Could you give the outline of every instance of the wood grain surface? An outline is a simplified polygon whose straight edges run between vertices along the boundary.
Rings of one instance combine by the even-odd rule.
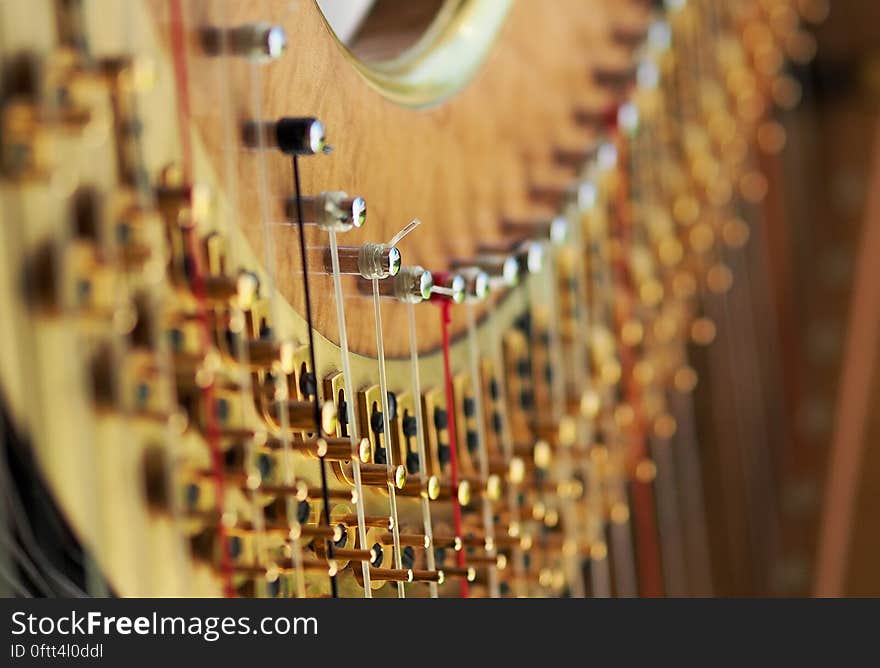
[[[596,108],[609,100],[591,77],[593,63],[625,63],[628,53],[609,36],[615,26],[639,24],[640,3],[563,0],[552,5],[536,0],[516,1],[488,58],[473,80],[454,97],[425,110],[400,107],[371,88],[346,58],[314,2],[208,2],[185,3],[190,36],[189,65],[194,127],[218,172],[222,172],[226,152],[234,152],[240,200],[238,223],[258,257],[266,257],[256,184],[258,153],[225,143],[216,91],[216,62],[200,53],[195,36],[198,26],[264,20],[285,26],[290,46],[286,54],[273,64],[258,66],[222,59],[231,86],[235,117],[242,123],[254,117],[254,95],[261,100],[263,117],[316,116],[326,124],[333,154],[301,159],[304,193],[341,189],[368,201],[368,220],[363,229],[344,234],[341,244],[386,241],[415,216],[424,224],[401,244],[404,263],[444,271],[452,259],[472,257],[479,245],[501,238],[499,222],[505,217],[525,218],[553,213],[529,200],[530,185],[568,185],[576,174],[553,165],[552,154],[557,147],[584,148],[594,139],[574,122],[573,110],[582,106]],[[302,314],[303,280],[295,228],[273,224],[273,242],[280,292]],[[350,281],[346,286],[352,350],[366,354],[376,354],[370,301],[361,298]],[[284,221],[281,203],[292,192],[290,159],[276,152],[263,155],[268,167],[270,220],[276,224]],[[316,297],[313,315],[317,331],[338,342],[338,329],[329,298],[332,283],[326,276],[309,276]],[[420,349],[434,350],[441,336],[434,317],[419,325]],[[391,337],[386,344],[389,357],[408,354],[406,337]],[[403,306],[388,305],[386,318],[403,321]],[[326,245],[325,235],[312,229],[310,246]],[[457,314],[452,330],[459,335],[464,328],[463,315]],[[155,14],[164,21],[163,3],[155,3]]]

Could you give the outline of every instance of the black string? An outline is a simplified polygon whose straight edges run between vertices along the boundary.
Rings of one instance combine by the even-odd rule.
[[[315,379],[314,412],[316,429],[319,436],[323,435],[322,430],[321,412],[318,400],[317,383],[317,372],[312,314],[308,264],[304,226],[299,168],[297,154],[292,156],[293,182],[295,194],[300,248],[302,263],[305,306],[308,334],[310,362]],[[320,467],[323,509],[326,523],[330,527],[330,508],[327,475],[325,457],[320,457]],[[331,593],[333,598],[338,598],[338,588],[335,574],[330,576]],[[326,542],[327,553],[329,559],[333,559],[333,541],[328,538]]]

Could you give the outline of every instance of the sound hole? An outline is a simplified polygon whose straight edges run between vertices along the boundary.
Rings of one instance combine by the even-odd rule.
[[[318,4],[328,22],[341,42],[359,59],[368,63],[379,63],[396,59],[415,45],[435,20],[444,4],[453,4],[459,0],[412,0],[402,3],[397,0],[318,0]]]

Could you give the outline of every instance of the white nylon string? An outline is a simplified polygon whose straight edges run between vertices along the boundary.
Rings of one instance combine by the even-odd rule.
[[[392,531],[395,569],[402,570],[402,557],[400,543],[398,513],[394,480],[394,459],[390,428],[390,409],[388,397],[382,324],[378,279],[373,278],[372,282],[374,312],[377,346],[384,438],[385,436],[386,465],[389,477],[388,486],[390,508],[393,522]],[[397,581],[398,598],[405,598],[405,587],[402,581]]]
[[[409,336],[412,376],[412,389],[417,435],[417,451],[419,466],[419,484],[424,488],[426,480],[425,475],[427,468],[424,428],[424,419],[421,398],[421,391],[414,305],[410,302],[407,306],[408,312]],[[426,558],[428,569],[432,571],[436,570],[436,564],[434,551],[432,522],[429,499],[423,493],[420,497],[422,515],[425,535],[427,539]],[[438,598],[438,584],[432,581],[428,584],[431,598]]]
[[[346,397],[345,403],[350,437],[353,449],[357,451],[359,440],[359,427],[354,411],[355,396],[353,392],[352,374],[350,364],[350,356],[340,274],[337,239],[335,230],[331,229],[328,232],[331,254],[331,258],[338,327],[339,332],[344,385]],[[358,523],[358,536],[361,549],[368,550],[366,535],[364,501],[359,457],[352,457],[352,467],[355,480],[356,508]],[[370,575],[370,565],[368,561],[361,561],[364,586],[364,598],[372,598]]]
[[[394,246],[419,226],[422,222],[420,219],[416,218],[412,220],[397,233],[389,241],[386,245],[389,246]]]

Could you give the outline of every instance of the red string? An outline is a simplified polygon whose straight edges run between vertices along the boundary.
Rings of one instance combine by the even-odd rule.
[[[217,420],[213,378],[210,383],[201,388],[202,409],[205,422],[205,435],[212,461],[212,478],[215,489],[215,507],[219,514],[218,533],[221,555],[221,570],[225,597],[235,597],[232,563],[227,531],[223,518],[225,503],[225,477],[223,455],[220,445],[220,432]],[[171,37],[176,85],[178,96],[178,108],[181,144],[183,157],[183,178],[185,186],[190,187],[192,176],[192,150],[190,132],[190,112],[186,62],[184,21],[180,0],[170,0]],[[203,259],[195,232],[193,221],[188,221],[182,232],[190,264],[189,270],[191,286],[196,301],[197,317],[200,327],[200,341],[203,351],[213,347],[208,314],[208,309],[202,268]],[[192,197],[191,189],[187,196]]]
[[[450,460],[450,468],[452,487],[452,498],[455,537],[462,539],[462,514],[457,494],[458,486],[458,468],[455,417],[453,393],[453,382],[451,370],[449,325],[451,320],[451,301],[445,300],[439,303],[441,315],[441,322],[445,391],[448,421]],[[460,581],[460,593],[463,598],[467,598],[469,594],[469,586],[466,578],[462,577]],[[464,546],[457,553],[457,564],[459,568],[463,568],[465,564]]]

